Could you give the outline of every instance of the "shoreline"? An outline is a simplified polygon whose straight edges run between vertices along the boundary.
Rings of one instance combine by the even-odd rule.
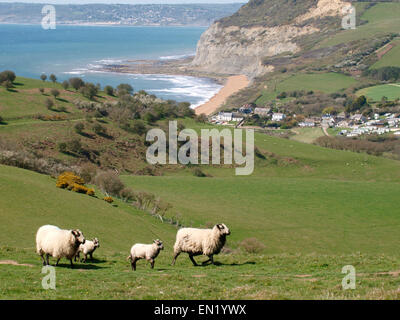
[[[237,75],[228,77],[226,82],[222,89],[207,102],[199,106],[194,109],[197,115],[204,114],[208,116],[218,110],[226,101],[230,96],[247,87],[250,83],[250,81],[246,75]]]

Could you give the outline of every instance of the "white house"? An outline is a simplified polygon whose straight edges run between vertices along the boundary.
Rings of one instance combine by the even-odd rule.
[[[276,121],[279,122],[284,120],[285,118],[286,120],[286,115],[282,113],[273,113],[272,117],[272,121]]]
[[[254,113],[262,117],[264,117],[268,116],[269,113],[271,109],[269,108],[255,108]]]

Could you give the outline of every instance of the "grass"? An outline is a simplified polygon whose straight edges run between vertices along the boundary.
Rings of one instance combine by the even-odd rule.
[[[360,90],[356,93],[358,96],[362,95],[366,96],[374,101],[380,101],[383,97],[387,97],[389,101],[393,101],[400,98],[400,84],[384,84],[386,85],[381,85],[365,88]]]
[[[337,45],[337,44],[366,39],[377,37],[390,33],[396,33],[400,28],[400,21],[398,18],[398,13],[400,10],[400,3],[379,3],[365,11],[361,16],[360,19],[369,22],[362,25],[358,25],[355,30],[343,30],[322,41],[319,47],[327,47]],[[365,6],[363,3],[356,3],[356,9],[362,11]]]
[[[295,141],[306,143],[312,143],[318,138],[324,135],[324,134],[321,128],[296,128],[291,130],[297,134],[293,136],[290,138]]]
[[[297,74],[287,77],[277,84],[275,92],[271,91],[273,87],[271,84],[268,89],[263,91],[261,96],[256,100],[256,104],[262,105],[276,98],[278,94],[282,92],[301,91],[301,90],[308,91],[319,91],[325,93],[332,93],[340,91],[353,85],[358,82],[351,77],[342,74],[330,72],[331,73],[323,73]],[[288,101],[292,98],[287,98],[281,101],[284,102]]]
[[[400,54],[400,40],[396,40],[391,42],[392,46],[393,44],[394,46],[390,51],[383,55],[381,59],[371,66],[371,69],[378,69],[380,68],[389,66],[400,67],[400,58],[399,60]]]

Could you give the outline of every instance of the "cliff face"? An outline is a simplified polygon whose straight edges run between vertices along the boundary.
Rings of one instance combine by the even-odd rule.
[[[302,37],[321,31],[321,19],[337,16],[341,22],[342,9],[351,4],[341,0],[321,0],[317,1],[311,0],[251,0],[248,4],[241,8],[238,13],[229,18],[223,19],[215,23],[202,35],[197,48],[196,56],[192,64],[198,69],[206,72],[226,74],[245,74],[252,77],[274,70],[272,66],[266,66],[261,62],[264,58],[274,56],[286,52],[296,53],[302,49],[297,40]],[[284,23],[279,23],[280,19]]]

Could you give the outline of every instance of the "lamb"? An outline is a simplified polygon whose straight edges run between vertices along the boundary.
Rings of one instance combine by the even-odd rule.
[[[157,239],[158,240],[154,240],[153,244],[148,245],[144,244],[135,244],[131,249],[130,254],[127,259],[131,261],[132,270],[136,272],[136,262],[141,259],[145,259],[151,263],[151,268],[154,269],[155,261],[160,252],[160,251],[164,249],[163,242]]]
[[[80,245],[85,243],[85,238],[80,230],[63,230],[55,226],[50,225],[46,225],[39,228],[36,235],[36,242],[37,254],[39,254],[43,260],[43,265],[49,265],[49,255],[57,259],[56,266],[58,266],[60,259],[64,257],[70,260],[71,268],[74,266],[72,260],[75,256],[78,250]],[[45,261],[44,255],[46,255],[46,259]]]
[[[94,240],[89,240],[85,241],[85,243],[80,245],[75,257],[75,261],[78,259],[79,262],[81,251],[84,255],[84,257],[83,261],[85,264],[87,260],[87,256],[90,255],[90,259],[93,260],[93,254],[96,249],[100,247],[99,240],[96,238],[92,239]]]
[[[190,259],[195,266],[199,266],[194,259],[194,256],[205,255],[210,259],[202,263],[204,265],[210,262],[214,265],[213,255],[219,254],[225,244],[227,235],[230,235],[230,229],[224,224],[217,224],[211,229],[206,229],[184,228],[178,231],[174,248],[174,256],[172,264],[174,266],[178,256],[183,252],[188,253]]]

